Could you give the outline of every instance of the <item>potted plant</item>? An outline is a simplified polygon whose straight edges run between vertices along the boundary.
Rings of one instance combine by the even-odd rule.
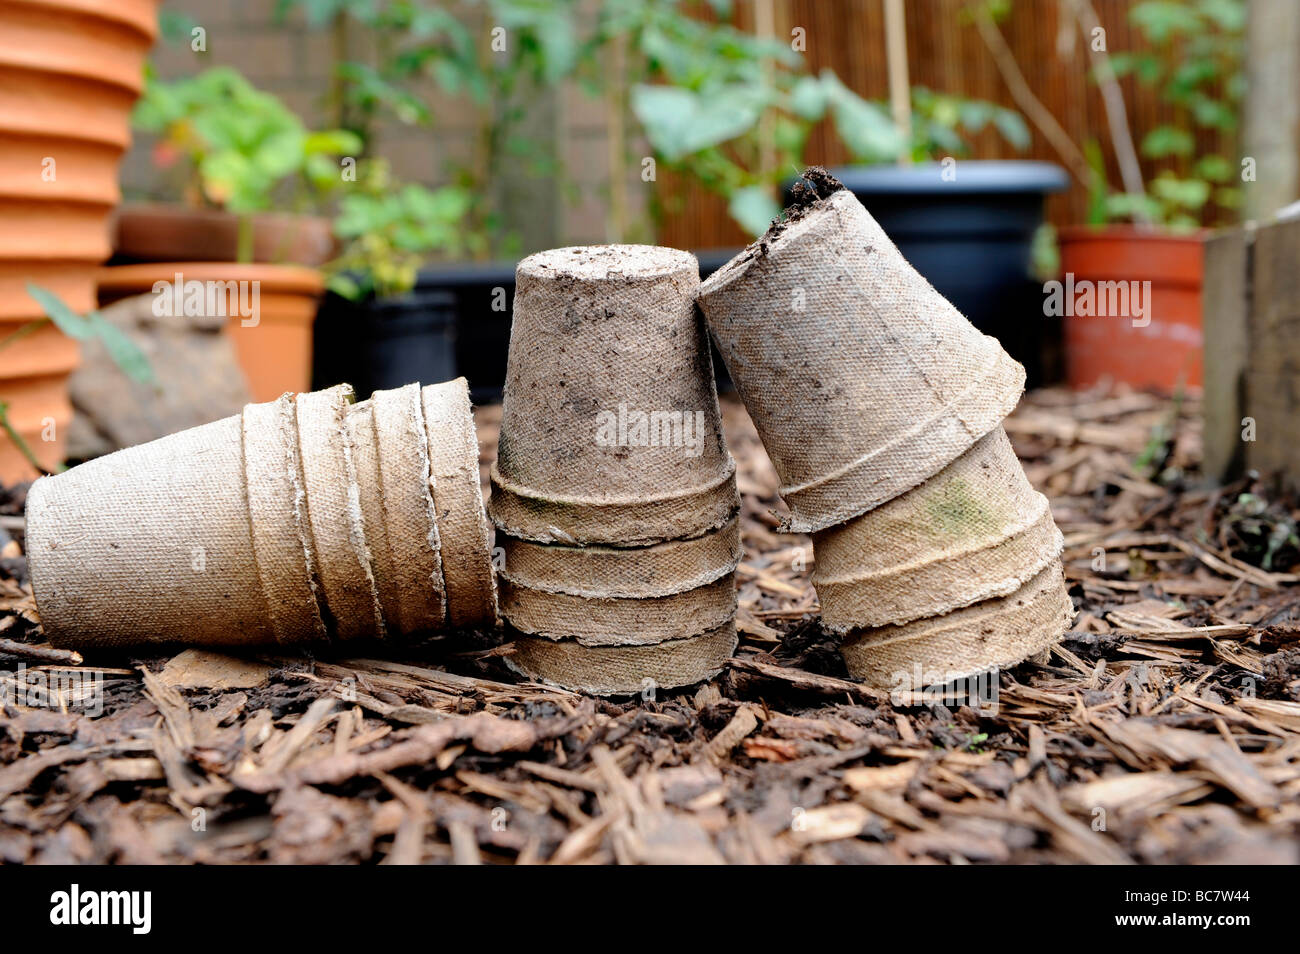
[[[364,159],[358,166],[358,180],[338,186],[338,212],[332,227],[342,250],[327,266],[328,290],[316,320],[313,388],[324,388],[347,380],[361,397],[415,381],[435,382],[457,377],[456,346],[456,298],[445,289],[418,285],[418,270],[431,254],[454,254],[462,250],[461,227],[472,200],[465,189],[454,185],[436,189],[394,182],[385,161]]]
[[[1201,313],[1205,234],[1200,225],[1217,210],[1231,215],[1241,200],[1236,167],[1223,155],[1198,153],[1197,131],[1234,132],[1237,124],[1237,103],[1241,94],[1245,4],[1239,0],[1220,3],[1177,5],[1144,1],[1133,6],[1128,15],[1147,41],[1148,50],[1101,55],[1097,77],[1104,83],[1129,74],[1158,88],[1171,120],[1148,130],[1137,149],[1163,167],[1153,179],[1116,192],[1107,188],[1097,149],[1089,150],[1095,174],[1089,224],[1060,230],[1061,267],[1067,281],[1148,283],[1144,315],[1135,321],[1080,317],[1065,321],[1066,360],[1070,385],[1084,389],[1104,379],[1166,390],[1202,386],[1203,347]]]
[[[580,36],[577,4],[570,0],[538,5],[534,0],[488,0],[480,6],[486,18],[509,31],[505,49],[495,49],[483,39],[477,11],[465,18],[465,8],[425,7],[414,4],[324,4],[301,0],[284,0],[278,8],[282,18],[298,11],[307,27],[332,32],[335,81],[326,103],[334,123],[368,141],[380,118],[411,124],[432,124],[437,119],[424,100],[430,85],[458,103],[474,125],[472,153],[447,157],[446,179],[470,200],[459,226],[457,251],[466,260],[434,262],[421,269],[409,293],[431,310],[453,309],[457,374],[468,377],[475,401],[498,396],[503,382],[516,259],[528,246],[518,227],[521,217],[510,185],[536,177],[554,178],[560,174],[559,156],[538,137],[529,137],[529,120],[544,113],[536,105],[590,60],[591,38]],[[332,298],[322,313],[321,348],[331,349],[342,320],[341,302]],[[350,47],[349,38],[364,31],[375,38],[373,56]],[[325,354],[326,367],[317,367],[322,381],[341,373]],[[563,187],[532,193],[558,196]],[[388,309],[381,294],[373,307]]]
[[[105,224],[119,197],[117,165],[130,140],[128,114],[143,81],[143,62],[156,34],[156,4],[151,0],[90,5],[72,0],[13,0],[0,5],[0,133],[6,144],[0,152],[0,341],[5,342],[0,368],[0,399],[7,403],[6,424],[0,436],[0,483],[28,479],[62,461],[64,432],[72,414],[65,383],[78,361],[78,344],[49,321],[25,287],[30,280],[52,289],[82,312],[94,306],[94,270],[109,254]],[[33,451],[30,456],[19,451],[20,442]]]
[[[277,201],[306,200],[315,185],[343,179],[342,157],[356,154],[361,144],[353,134],[341,130],[311,131],[277,98],[253,87],[233,69],[217,68],[167,84],[151,77],[135,114],[136,127],[157,134],[184,159],[191,196],[235,216],[235,261],[177,261],[115,266],[102,271],[98,287],[101,304],[138,294],[154,293],[160,312],[181,318],[191,308],[224,309],[236,351],[255,401],[271,400],[285,391],[307,390],[310,385],[312,327],[324,280],[318,270],[300,265],[257,262],[255,217],[271,209]]]
[[[1146,47],[1112,54],[1094,40],[1104,33],[1090,3],[1069,5],[1101,92],[1122,189],[1109,186],[1099,143],[1090,142],[1080,149],[1034,97],[995,24],[992,6],[977,5],[975,23],[1014,95],[1090,194],[1088,223],[1059,230],[1061,279],[1045,286],[1045,313],[1062,318],[1068,383],[1080,389],[1105,381],[1169,390],[1202,384],[1201,288],[1203,276],[1203,222],[1238,207],[1234,165],[1222,155],[1197,153],[1197,131],[1231,133],[1236,127],[1235,101],[1240,97],[1245,0],[1216,3],[1174,3],[1150,0],[1133,5],[1127,15],[1146,40]],[[1120,78],[1129,75],[1158,88],[1172,120],[1149,130],[1137,146],[1129,129]],[[1145,182],[1138,153],[1159,166],[1156,176]]]

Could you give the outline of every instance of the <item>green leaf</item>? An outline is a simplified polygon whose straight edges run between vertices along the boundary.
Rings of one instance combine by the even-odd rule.
[[[831,108],[837,132],[856,160],[871,162],[885,161],[897,157],[904,144],[903,136],[883,108],[858,96],[830,75]]]
[[[798,78],[791,89],[788,100],[789,110],[806,120],[813,121],[821,119],[825,114],[830,94],[820,78],[806,75]]]
[[[1031,140],[1030,131],[1024,119],[1018,112],[1008,109],[999,109],[994,112],[993,123],[1005,140],[1021,152],[1029,147]]]
[[[1152,158],[1165,158],[1171,156],[1189,156],[1195,149],[1195,139],[1188,131],[1172,126],[1164,125],[1153,128],[1143,139],[1140,148],[1143,155]]]
[[[1198,177],[1212,182],[1221,183],[1225,182],[1232,178],[1235,170],[1233,164],[1223,156],[1211,154],[1200,157],[1193,166],[1194,173]]]
[[[94,333],[102,342],[109,357],[122,372],[137,383],[150,384],[155,383],[155,377],[147,356],[122,330],[98,313],[92,312],[88,317],[93,327]]]
[[[56,294],[45,288],[29,281],[25,284],[27,292],[40,306],[50,320],[67,336],[77,340],[88,340],[92,335],[94,330],[92,324],[86,319],[79,315],[63,302]]]
[[[93,311],[83,318],[62,301],[56,294],[41,286],[28,282],[26,286],[28,293],[39,304],[53,323],[65,334],[74,339],[85,341],[97,337],[102,341],[111,360],[125,373],[134,380],[148,384],[155,379],[146,356],[122,331],[97,312]]]
[[[740,86],[729,86],[698,93],[686,89],[638,84],[631,91],[631,105],[653,148],[668,161],[676,161],[686,156],[731,140],[749,131],[756,125],[764,104],[762,93],[751,88]]]
[[[780,216],[780,206],[773,197],[769,188],[757,185],[740,188],[732,193],[728,205],[729,214],[746,232],[755,237],[763,234],[774,219]]]

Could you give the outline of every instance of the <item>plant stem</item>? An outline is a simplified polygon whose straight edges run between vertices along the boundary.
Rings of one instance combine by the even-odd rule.
[[[1074,176],[1085,186],[1091,187],[1096,177],[1081,151],[1047,108],[1034,94],[1019,67],[1011,50],[991,17],[984,0],[975,0],[967,4],[982,39],[1018,107],[1026,114],[1071,169]]]
[[[609,84],[606,91],[607,141],[609,165],[609,191],[610,201],[607,219],[607,240],[613,244],[627,241],[628,216],[626,135],[624,117],[627,105],[626,86],[626,39],[621,34],[611,37],[609,71]]]
[[[1107,117],[1111,140],[1126,193],[1137,199],[1145,197],[1145,188],[1137,153],[1129,126],[1123,94],[1118,82],[1108,53],[1105,49],[1095,50],[1090,39],[1101,28],[1099,18],[1092,4],[1086,0],[1069,0],[1095,70]],[[1151,220],[1140,203],[1134,203],[1133,217],[1140,223],[1150,225]]]
[[[0,340],[0,350],[19,340],[33,333],[44,325],[51,323],[51,319],[47,318],[37,319],[20,326],[17,330]]]
[[[42,475],[48,475],[52,473],[41,464],[32,450],[25,440],[17,431],[9,420],[8,415],[9,406],[7,402],[0,400],[0,428],[7,436],[28,462]]]
[[[237,262],[246,264],[252,263],[254,250],[253,218],[251,212],[238,215],[237,250]]]

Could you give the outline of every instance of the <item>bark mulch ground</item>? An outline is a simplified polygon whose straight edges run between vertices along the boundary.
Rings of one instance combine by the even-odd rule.
[[[1034,484],[1048,493],[1067,542],[1066,567],[1080,617],[1051,660],[998,674],[995,691],[975,706],[892,698],[849,681],[833,640],[818,628],[808,539],[775,533],[776,478],[740,405],[728,399],[724,411],[743,490],[746,558],[741,570],[741,650],[719,679],[688,691],[612,703],[519,682],[500,661],[510,648],[491,633],[458,633],[409,648],[369,647],[346,655],[228,657],[178,649],[79,659],[44,646],[21,555],[21,488],[0,498],[0,858],[12,862],[810,862],[1295,863],[1300,857],[1300,570],[1295,505],[1254,480],[1215,490],[1200,487],[1197,407],[1135,392],[1076,396],[1040,390],[1006,424]],[[496,409],[479,411],[485,459],[494,453]]]

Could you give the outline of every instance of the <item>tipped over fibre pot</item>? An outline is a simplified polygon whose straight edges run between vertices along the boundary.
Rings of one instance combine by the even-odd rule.
[[[993,669],[1015,665],[1055,644],[1073,620],[1074,608],[1066,588],[1060,561],[1055,560],[1011,593],[933,617],[857,631],[845,637],[841,652],[851,674],[873,687],[913,691],[943,685]]]
[[[53,645],[76,648],[176,641],[217,647],[274,643],[276,628],[253,554],[240,415],[236,415],[105,456],[32,483],[27,499],[26,546],[34,593],[44,630]],[[286,632],[311,631],[310,606],[302,606],[305,622],[284,624]]]
[[[466,383],[463,379],[420,390],[418,384],[376,394],[355,406],[348,385],[246,406],[242,414],[111,454],[34,483],[27,497],[27,553],[37,605],[46,634],[54,645],[86,649],[163,641],[206,646],[283,645],[407,635],[445,627],[449,620],[493,624],[495,616],[487,525],[478,486],[478,454]]]
[[[1046,498],[1033,490],[1000,424],[950,465],[919,486],[846,523],[812,534],[816,559],[812,580],[821,602],[824,626],[835,632],[905,622],[936,615],[991,598],[1012,593],[1061,555],[1064,540],[1052,517]]]
[[[780,494],[792,511],[787,530],[812,533],[845,522],[913,488],[948,465],[1012,411],[1024,386],[1024,371],[994,339],[979,332],[910,265],[859,201],[823,172],[821,191],[703,283],[698,300],[731,376],[781,479]]]

